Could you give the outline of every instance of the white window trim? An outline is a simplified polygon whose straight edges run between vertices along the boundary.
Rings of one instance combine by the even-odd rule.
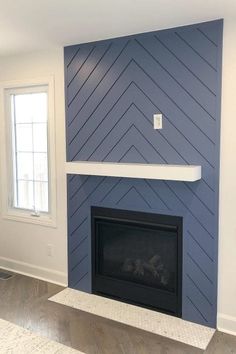
[[[1,191],[1,210],[2,218],[15,221],[42,225],[50,227],[56,227],[56,164],[55,133],[55,126],[54,107],[55,103],[54,94],[54,78],[50,76],[31,80],[24,80],[5,82],[0,82],[0,118],[0,147],[1,169],[0,173]],[[50,209],[50,213],[41,213],[39,217],[33,216],[31,211],[11,207],[12,179],[12,163],[9,151],[12,152],[10,122],[8,122],[9,114],[8,110],[9,106],[6,101],[7,91],[21,88],[26,89],[32,87],[45,86],[46,84],[48,88],[48,148],[49,170],[49,189]]]

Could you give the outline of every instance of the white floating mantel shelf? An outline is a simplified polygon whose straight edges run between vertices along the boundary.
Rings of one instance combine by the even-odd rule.
[[[127,178],[141,178],[148,179],[167,180],[182,181],[193,182],[201,179],[201,166],[197,165],[187,165],[153,164],[125,163],[96,162],[79,161],[77,162],[66,162],[66,173],[69,174],[90,175],[99,176],[122,177]]]

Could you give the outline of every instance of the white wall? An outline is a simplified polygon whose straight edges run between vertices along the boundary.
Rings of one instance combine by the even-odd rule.
[[[219,229],[219,268],[218,301],[218,327],[227,331],[236,333],[236,21],[225,20],[224,29],[223,69],[222,96],[221,138],[221,161],[220,184],[220,205],[219,210],[220,214]]]
[[[56,169],[57,191],[57,227],[55,228],[42,226],[19,222],[10,221],[0,217],[0,266],[46,279],[63,284],[67,284],[67,248],[66,195],[66,182],[64,170],[65,152],[65,137],[64,88],[63,48],[48,51],[2,58],[0,60],[0,81],[22,80],[53,76],[55,81],[55,126],[56,148]],[[53,256],[48,256],[47,244],[53,244]]]

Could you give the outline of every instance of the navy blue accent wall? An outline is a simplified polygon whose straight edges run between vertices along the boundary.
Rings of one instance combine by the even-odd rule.
[[[222,20],[206,23],[93,43],[84,44],[65,48],[65,72],[67,128],[67,161],[100,161],[175,164],[198,164],[202,166],[202,180],[192,183],[104,177],[68,175],[69,287],[91,292],[90,221],[90,205],[182,216],[184,224],[183,247],[183,318],[191,321],[215,327],[216,322],[217,287],[218,203],[219,168],[220,112],[222,34]],[[163,113],[163,129],[158,131],[153,129],[153,113]]]

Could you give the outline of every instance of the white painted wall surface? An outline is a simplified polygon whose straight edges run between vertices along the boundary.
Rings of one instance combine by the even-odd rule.
[[[63,48],[28,54],[2,58],[0,60],[0,81],[24,80],[50,76],[54,76],[55,90],[55,130],[56,152],[57,216],[57,224],[56,228],[41,226],[32,224],[13,221],[0,218],[0,266],[28,274],[62,284],[67,284],[67,227],[66,194],[66,179],[64,171],[65,153],[65,136],[64,91],[64,77]],[[53,246],[52,256],[48,256],[48,244]],[[0,119],[4,119],[1,115]],[[0,175],[1,180],[1,170]]]
[[[219,265],[218,288],[218,327],[223,330],[236,334],[236,13],[235,19],[230,21],[226,19],[224,25],[223,61],[222,92],[221,138],[220,191],[219,213],[220,217],[219,224]]]

